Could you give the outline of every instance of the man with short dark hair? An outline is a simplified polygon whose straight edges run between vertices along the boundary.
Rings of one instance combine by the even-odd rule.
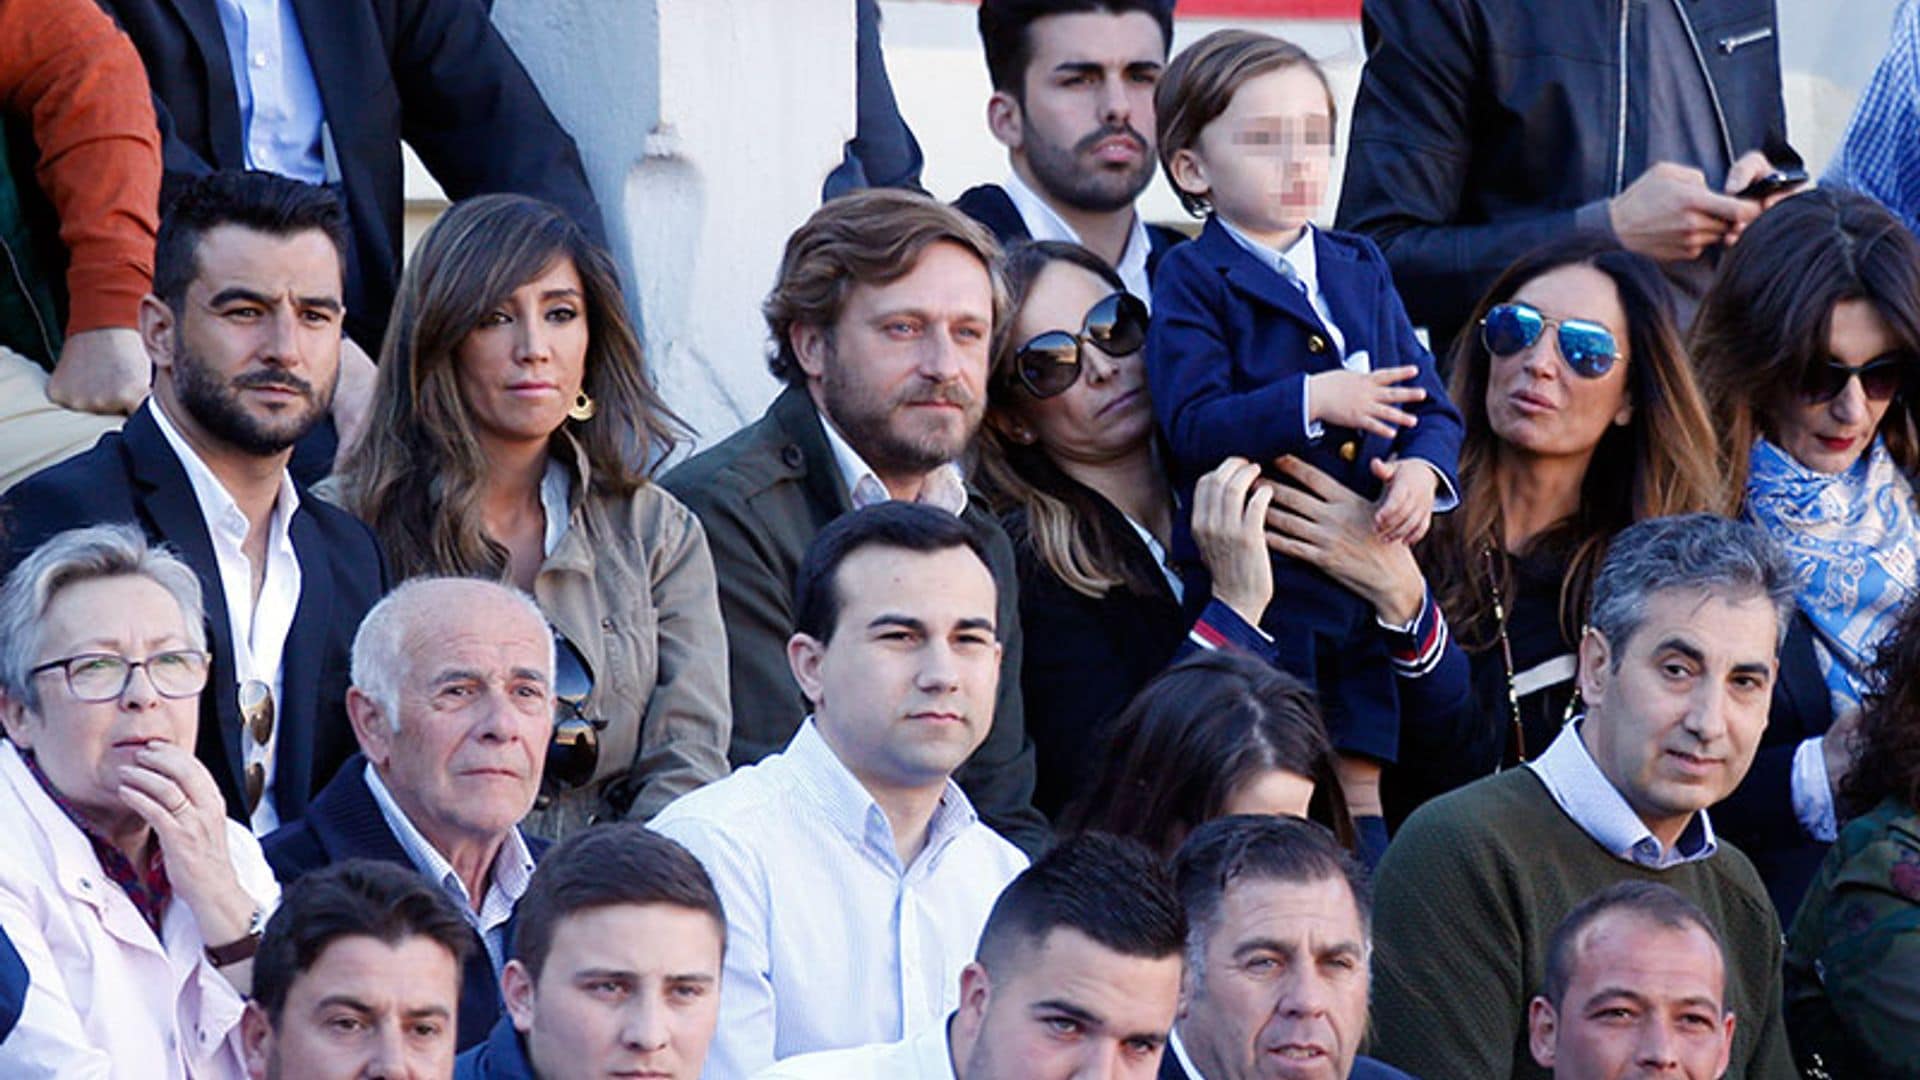
[[[1186,840],[1176,857],[1175,876],[1189,925],[1186,977],[1181,1016],[1160,1073],[1161,1080],[1254,1080],[1271,1077],[1324,1077],[1333,1080],[1405,1080],[1405,1073],[1356,1054],[1367,1032],[1371,951],[1371,899],[1365,873],[1323,827],[1300,819],[1263,815],[1235,815],[1205,823]]]
[[[341,341],[344,216],[337,199],[322,188],[263,173],[222,173],[202,178],[183,193],[161,221],[152,291],[140,304],[141,335],[155,368],[152,396],[125,424],[83,454],[39,472],[8,491],[0,505],[9,565],[68,527],[127,522],[180,553],[201,578],[210,628],[212,670],[203,705],[197,752],[220,786],[231,816],[263,834],[302,815],[308,802],[353,750],[344,702],[349,645],[357,625],[387,584],[384,561],[372,533],[357,519],[300,489],[286,472],[293,445],[325,414],[336,382]]]
[[[472,940],[466,926],[448,901],[416,874],[389,863],[354,858],[313,873],[285,891],[279,908],[267,923],[253,962],[253,995],[241,1020],[242,1047],[250,1080],[344,1080],[363,1077],[421,1080],[445,1076],[452,1065],[460,967]]]
[[[1554,1080],[1606,1080],[1629,1075],[1679,1076],[1689,1080],[1716,1080],[1727,1071],[1736,1016],[1724,1006],[1726,975],[1721,937],[1701,910],[1670,887],[1656,882],[1625,880],[1584,900],[1559,923],[1549,942],[1544,985],[1529,1005],[1530,1048],[1536,1064],[1553,1069]]]
[[[536,799],[553,728],[555,638],[532,598],[505,585],[479,579],[423,577],[401,584],[371,609],[354,637],[347,707],[361,752],[349,758],[299,821],[282,827],[262,843],[268,860],[283,885],[344,858],[369,857],[412,868],[452,900],[476,941],[462,972],[457,1046],[462,1051],[484,1040],[500,1013],[499,979],[516,910],[546,842],[523,835],[520,826]]]
[[[960,974],[960,1006],[943,1025],[930,1025],[910,1040],[788,1058],[759,1074],[758,1080],[1075,1080],[1082,1077],[1153,1078],[1177,1009],[1186,921],[1160,860],[1135,841],[1092,832],[1062,842],[1014,879],[994,904],[973,961]]]
[[[1427,803],[1406,821],[1377,870],[1380,970],[1376,1054],[1419,1075],[1544,1078],[1530,1053],[1527,1005],[1542,980],[1551,930],[1584,896],[1620,880],[1660,881],[1698,905],[1729,945],[1726,1007],[1747,1019],[1732,1035],[1732,1072],[1752,1079],[1795,1076],[1780,1015],[1782,944],[1776,912],[1751,862],[1716,837],[1706,809],[1731,792],[1749,769],[1764,726],[1796,580],[1785,557],[1758,528],[1707,513],[1643,520],[1616,535],[1594,581],[1587,627],[1579,646],[1579,689],[1587,707],[1537,759]]]
[[[1048,841],[1044,820],[1031,806],[1034,778],[1033,749],[1025,736],[1019,688],[1020,640],[1013,549],[990,509],[970,491],[958,466],[984,415],[989,344],[1006,306],[997,245],[979,224],[921,194],[868,189],[822,205],[788,241],[778,280],[764,307],[772,344],[771,371],[787,385],[762,418],[673,470],[662,483],[700,516],[713,556],[726,629],[734,719],[730,758],[735,767],[753,763],[788,744],[806,711],[788,665],[788,640],[795,628],[794,578],[809,543],[826,524],[850,510],[892,500],[929,504],[957,518],[980,535],[994,577],[1001,585],[995,622],[1005,647],[992,733],[959,780],[988,823],[1031,851]]]
[[[988,103],[988,129],[1008,150],[1010,173],[1003,185],[983,184],[965,191],[954,205],[988,226],[1004,245],[1028,239],[1079,243],[1112,265],[1135,296],[1151,299],[1150,276],[1162,253],[1185,237],[1173,230],[1143,223],[1134,202],[1152,179],[1156,163],[1154,93],[1171,44],[1174,0],[983,0],[978,9],[978,25],[993,91]]]
[[[634,822],[594,826],[559,843],[543,859],[519,907],[511,958],[500,979],[507,1011],[484,1043],[460,1055],[455,1080],[570,1080],[575,1077],[643,1075],[671,1080],[698,1080],[719,1014],[726,917],[712,882],[697,860],[679,844]]]
[[[796,627],[787,648],[793,675],[815,709],[783,751],[677,800],[652,820],[652,827],[686,845],[704,864],[725,903],[729,941],[721,1023],[705,1074],[708,1080],[740,1079],[793,1054],[908,1039],[941,1022],[958,1002],[954,993],[994,899],[1027,863],[1021,852],[980,822],[952,775],[990,729],[1001,656],[996,588],[979,534],[945,510],[891,500],[845,515],[825,527],[810,547],[796,582]]]

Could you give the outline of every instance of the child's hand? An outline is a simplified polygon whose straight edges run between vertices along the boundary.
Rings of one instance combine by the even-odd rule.
[[[1360,373],[1343,369],[1313,374],[1307,378],[1310,420],[1356,429],[1390,439],[1397,434],[1396,427],[1412,427],[1418,418],[1395,406],[1401,403],[1422,401],[1428,396],[1423,388],[1395,386],[1418,375],[1417,367],[1409,365]]]
[[[1384,540],[1416,544],[1428,532],[1436,497],[1438,478],[1433,468],[1420,459],[1385,461],[1375,459],[1371,470],[1386,483],[1373,518],[1376,532]]]

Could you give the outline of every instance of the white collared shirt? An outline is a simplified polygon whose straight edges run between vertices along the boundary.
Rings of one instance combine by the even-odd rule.
[[[1169,1035],[1167,1052],[1173,1054],[1184,1075],[1193,1080],[1204,1080],[1201,1073],[1191,1060],[1180,1040],[1177,1027]]]
[[[825,413],[818,414],[853,508],[860,509],[891,500],[892,496],[881,479],[842,436]],[[968,500],[964,477],[958,465],[950,462],[927,474],[917,501],[959,516],[966,508]]]
[[[836,756],[809,717],[783,751],[677,799],[648,825],[685,845],[708,869],[722,900],[728,923],[721,1015],[704,1074],[705,1080],[744,1080],[777,1060],[809,1052],[899,1041],[940,1026],[958,1004],[958,983],[998,894],[1027,864],[1027,857],[982,822],[958,786],[949,780],[928,826],[926,843],[910,863],[901,865],[890,821],[866,789]]]
[[[1564,726],[1545,752],[1525,766],[1533,771],[1562,810],[1601,847],[1620,860],[1657,870],[1709,858],[1717,852],[1717,842],[1706,810],[1696,811],[1672,848],[1667,848],[1656,838],[1620,792],[1603,773],[1578,735],[1584,716]]]
[[[1031,239],[1037,241],[1062,241],[1085,246],[1078,234],[1041,196],[1024,183],[1017,173],[1010,173],[1003,187],[1019,214]],[[1127,244],[1119,261],[1114,268],[1129,292],[1150,306],[1152,292],[1146,268],[1152,244],[1144,222],[1136,209]]]
[[[754,1080],[955,1080],[949,1038],[951,1021],[950,1017],[946,1024],[928,1027],[908,1040],[799,1055],[782,1060],[756,1074]]]
[[[315,184],[338,180],[328,169],[324,108],[299,23],[290,0],[216,0],[243,128],[243,150],[247,166]]]
[[[259,744],[247,729],[240,733],[246,765],[262,765],[265,779],[264,793],[249,822],[256,836],[263,836],[279,826],[276,798],[276,751],[283,709],[283,660],[286,641],[299,606],[303,573],[290,537],[290,523],[301,502],[298,491],[284,468],[269,525],[264,573],[258,599],[253,596],[252,565],[243,548],[251,525],[228,490],[177,430],[164,409],[156,404],[151,410],[158,427],[185,470],[215,553],[234,657],[233,687],[259,679],[271,688],[275,722],[266,745]]]
[[[529,849],[518,827],[510,829],[489,871],[487,891],[477,912],[464,882],[443,854],[417,829],[395,801],[371,761],[364,766],[364,779],[387,825],[417,870],[440,888],[484,942],[496,977],[505,964],[506,928],[517,903],[528,887],[535,865]]]

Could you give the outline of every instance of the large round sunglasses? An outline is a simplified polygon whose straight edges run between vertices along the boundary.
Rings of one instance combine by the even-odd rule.
[[[1144,347],[1149,319],[1145,303],[1127,292],[1115,292],[1095,303],[1086,314],[1081,331],[1077,334],[1062,330],[1047,331],[1030,339],[1014,353],[1013,376],[1034,398],[1044,399],[1064,393],[1080,378],[1083,367],[1080,346],[1086,343],[1113,357],[1128,356]]]
[[[1548,318],[1530,304],[1510,302],[1493,306],[1481,321],[1481,341],[1492,355],[1503,358],[1517,354],[1534,345],[1549,328],[1556,329],[1560,354],[1570,369],[1583,378],[1598,378],[1605,375],[1620,358],[1619,348],[1611,331],[1599,323],[1578,319],[1557,320]]]
[[[1846,365],[1832,358],[1808,367],[1799,390],[1801,398],[1809,404],[1825,404],[1840,395],[1850,380],[1857,377],[1867,398],[1874,403],[1886,403],[1902,390],[1914,371],[1915,357],[1907,352],[1895,352],[1883,355],[1857,367]]]

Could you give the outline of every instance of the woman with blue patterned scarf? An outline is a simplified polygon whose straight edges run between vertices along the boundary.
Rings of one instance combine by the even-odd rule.
[[[1764,528],[1789,555],[1800,578],[1799,609],[1781,653],[1773,713],[1755,768],[1714,820],[1754,860],[1788,920],[1838,828],[1834,796],[1851,765],[1850,750],[1876,656],[1920,582],[1920,516],[1914,504],[1913,476],[1920,460],[1913,401],[1920,373],[1920,244],[1895,216],[1866,196],[1824,188],[1781,202],[1748,228],[1726,260],[1697,317],[1690,344],[1720,427],[1729,479],[1744,491],[1743,516]]]

